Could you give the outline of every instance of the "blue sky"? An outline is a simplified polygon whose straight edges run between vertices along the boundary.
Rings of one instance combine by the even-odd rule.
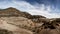
[[[27,12],[33,15],[42,15],[48,18],[60,18],[60,0],[0,0],[0,9],[4,9],[9,7],[13,7],[18,9],[19,10]]]

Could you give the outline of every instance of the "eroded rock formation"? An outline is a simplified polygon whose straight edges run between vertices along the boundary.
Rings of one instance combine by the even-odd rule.
[[[26,12],[23,12],[16,9],[16,8],[12,8],[12,7],[6,9],[2,9],[0,10],[0,29],[3,29],[3,30],[0,30],[0,32],[2,32],[2,34],[4,34],[5,31],[3,31],[3,30],[6,30],[6,32],[10,31],[11,32],[11,34],[13,33],[13,34],[60,34],[60,18],[52,18],[52,19],[49,19],[45,17],[40,15],[32,15]],[[2,31],[3,31],[3,32]]]

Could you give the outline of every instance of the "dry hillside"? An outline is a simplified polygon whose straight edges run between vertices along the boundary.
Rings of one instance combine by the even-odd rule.
[[[26,12],[24,12],[20,11],[15,8],[10,7],[10,8],[5,9],[1,9],[0,12],[0,34],[60,34],[60,18],[54,18],[50,19],[40,15],[32,15]]]

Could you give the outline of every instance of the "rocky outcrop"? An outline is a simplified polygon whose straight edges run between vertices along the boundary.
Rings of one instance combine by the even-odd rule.
[[[60,19],[58,18],[54,18],[52,19],[47,19],[50,21],[46,22],[42,22],[44,23],[40,26],[36,28],[35,32],[38,34],[60,34]],[[46,19],[46,21],[47,21],[47,20]],[[37,25],[38,25],[38,24],[37,23]]]
[[[10,31],[14,32],[12,33],[15,34],[33,34],[33,32],[29,31],[29,27],[30,28],[33,26],[29,24],[34,23],[32,21],[27,19],[28,18],[20,17],[1,17],[0,20],[0,29],[4,29]]]
[[[10,8],[5,9],[1,9],[0,12],[0,29],[5,29],[7,32],[7,30],[13,32],[10,34],[14,33],[12,34],[60,34],[59,31],[60,33],[60,18],[55,18],[49,19],[43,16],[39,15],[32,15],[26,12],[24,12],[20,11],[15,8],[10,7]],[[6,31],[1,30],[4,32]]]

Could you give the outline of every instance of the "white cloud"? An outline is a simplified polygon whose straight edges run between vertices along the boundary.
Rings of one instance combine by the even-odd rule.
[[[56,13],[49,13],[53,11],[52,10],[51,6],[47,6],[47,7],[43,4],[38,4],[41,6],[35,5],[37,6],[32,5],[29,3],[25,1],[22,1],[18,2],[14,1],[12,2],[18,6],[18,9],[31,13],[33,15],[42,15],[47,17],[48,18],[59,18],[60,16],[59,17],[60,13],[59,15]]]
[[[4,7],[4,4],[0,4],[1,5],[0,8],[3,8],[1,7],[5,8],[10,7],[14,7],[22,11],[25,11],[31,13],[33,15],[42,15],[48,18],[59,18],[60,16],[59,17],[60,13],[58,16],[58,13],[51,13],[49,12],[56,11],[57,11],[57,9],[55,10],[52,9],[50,5],[48,6],[43,5],[45,4],[39,4],[37,3],[36,5],[32,5],[29,3],[25,1],[19,1],[19,2],[15,0],[13,0],[12,3],[7,3]]]

